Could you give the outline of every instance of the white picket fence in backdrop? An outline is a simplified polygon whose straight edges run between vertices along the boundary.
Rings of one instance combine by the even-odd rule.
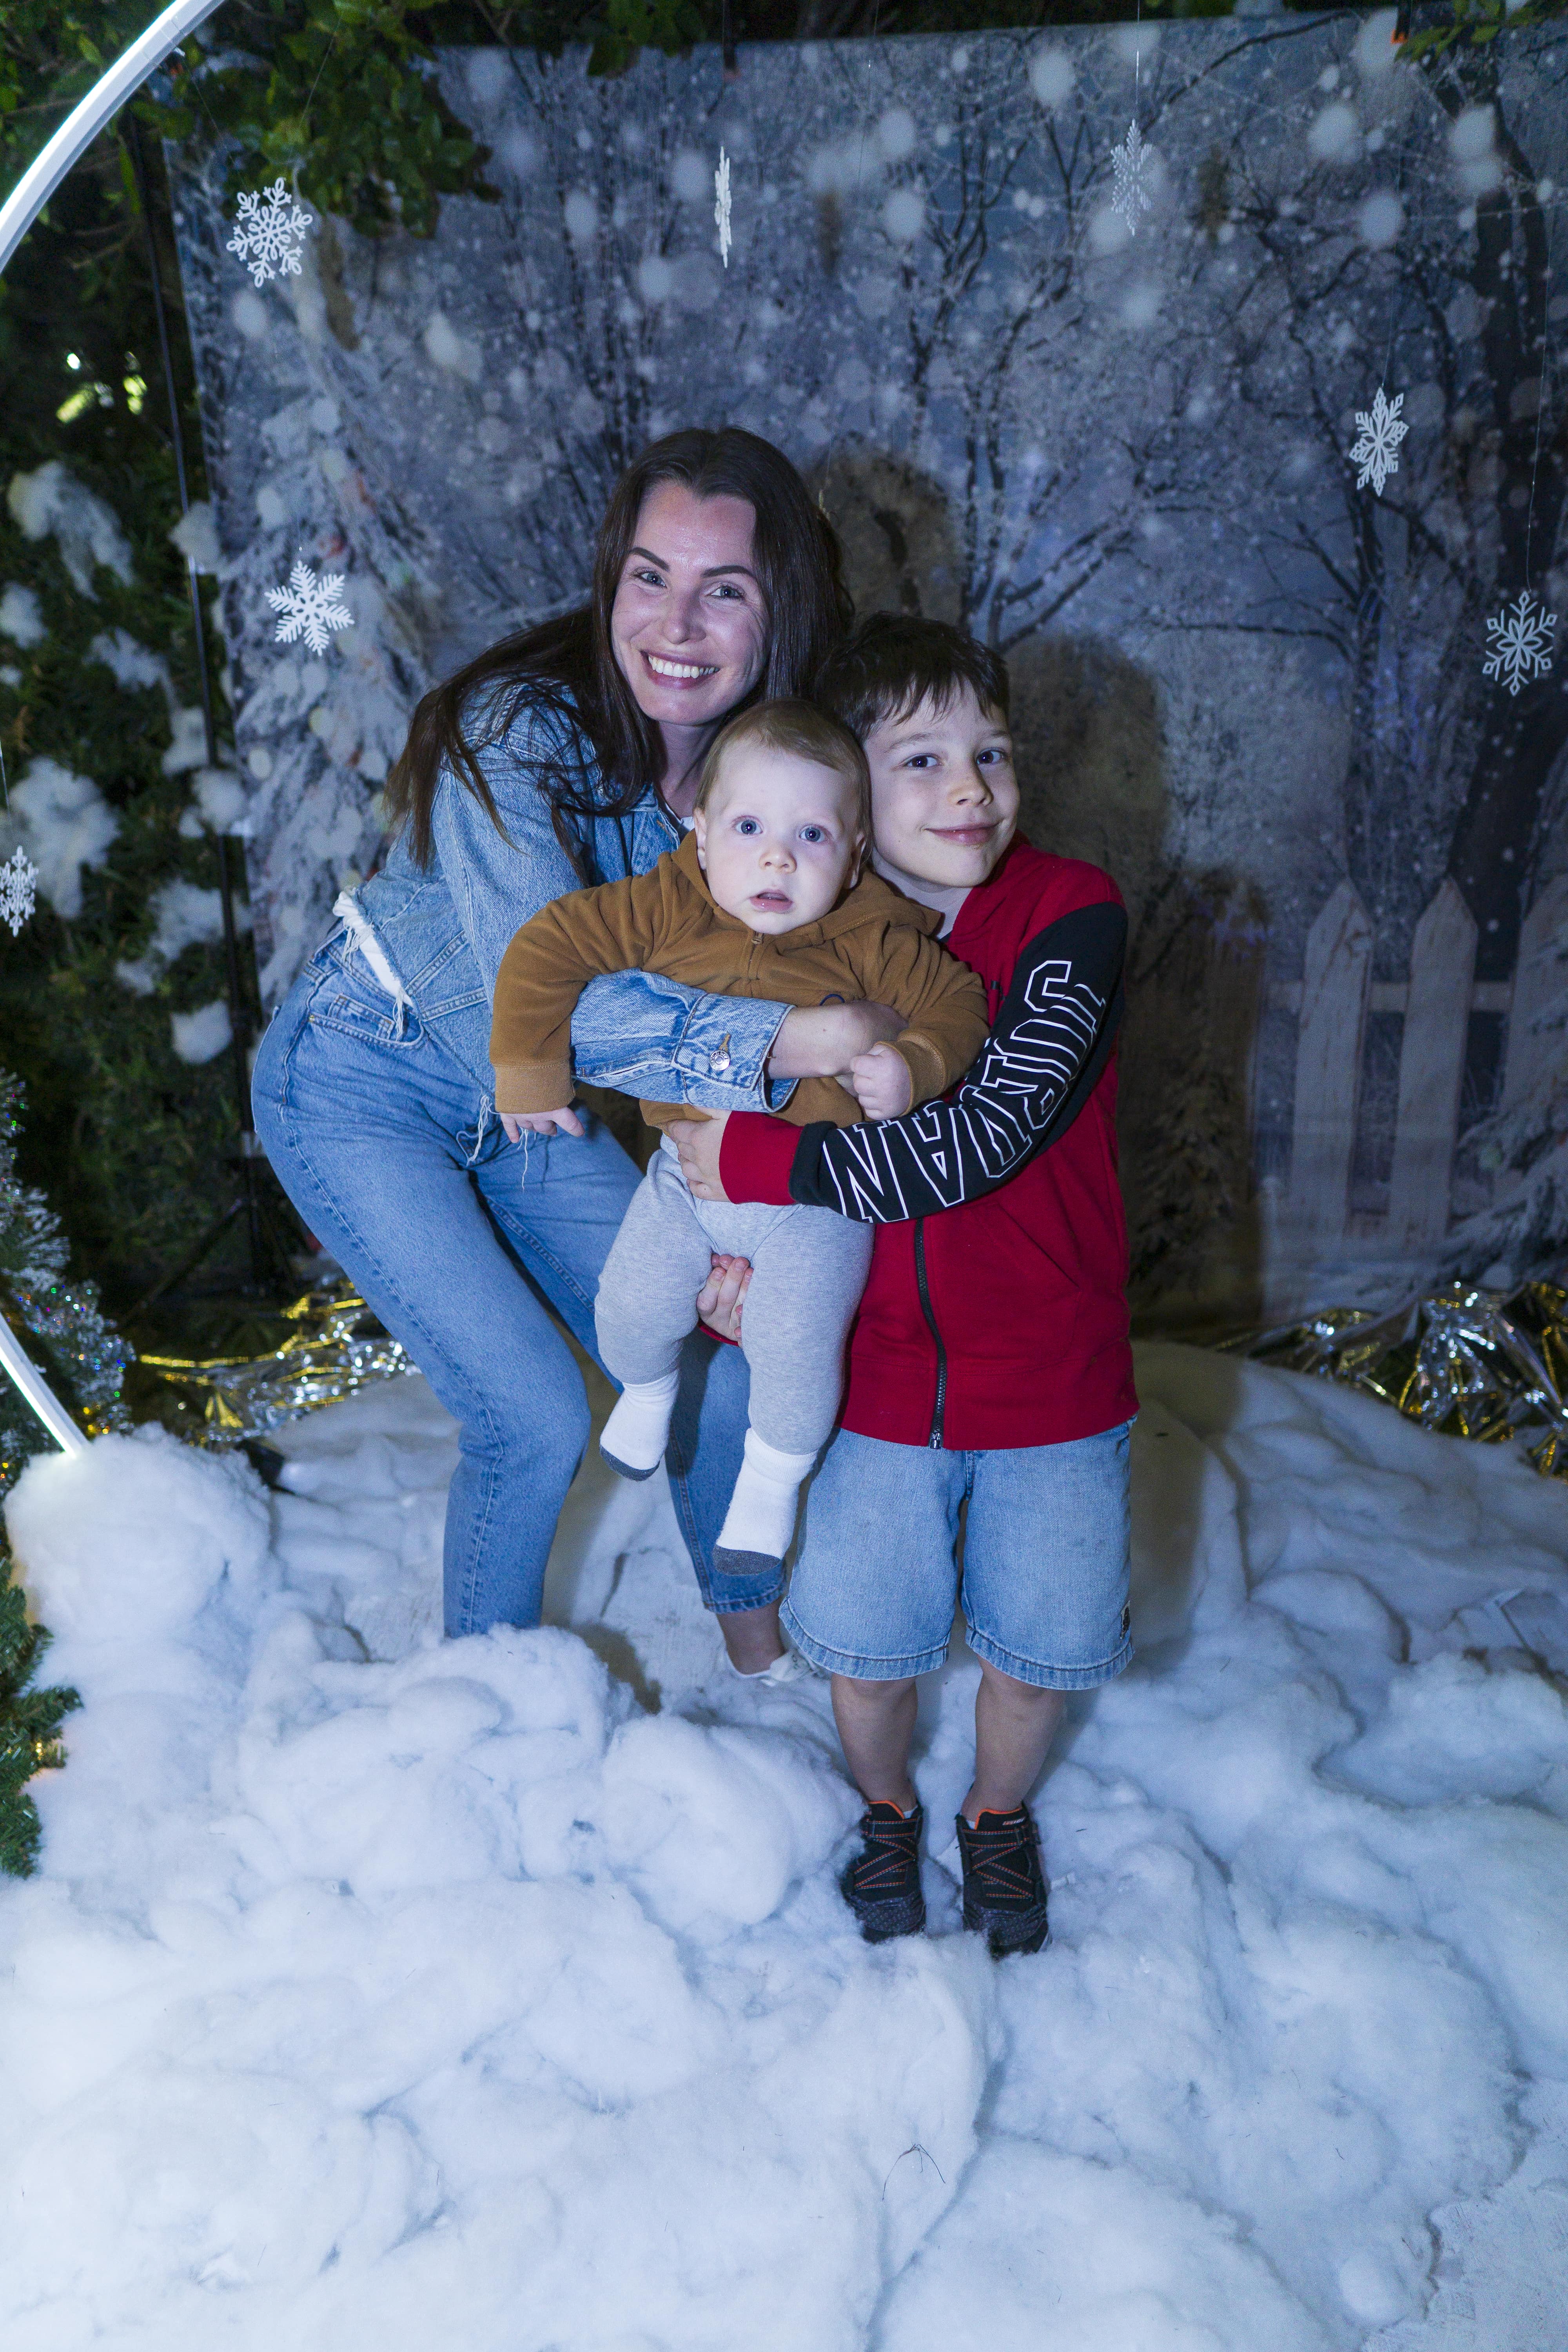
[[[1352,1239],[1384,1258],[1416,1257],[1437,1247],[1448,1225],[1469,1013],[1483,1010],[1506,1016],[1502,1102],[1506,1107],[1522,1097],[1567,1047],[1563,1031],[1543,1029],[1540,1019],[1565,985],[1557,935],[1568,919],[1568,876],[1541,894],[1524,921],[1514,977],[1506,982],[1475,981],[1477,927],[1457,886],[1446,878],[1416,926],[1406,982],[1373,980],[1373,928],[1360,896],[1347,879],[1334,891],[1308,934],[1303,980],[1271,990],[1271,1002],[1298,1015],[1291,1167],[1281,1210],[1298,1253],[1331,1256]],[[1380,1220],[1352,1214],[1351,1197],[1366,1021],[1370,1013],[1403,1013],[1394,1152],[1386,1214]]]

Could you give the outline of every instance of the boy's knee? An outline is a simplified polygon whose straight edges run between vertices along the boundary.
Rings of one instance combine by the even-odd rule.
[[[835,1686],[842,1689],[854,1703],[868,1709],[880,1708],[891,1711],[915,1691],[916,1684],[914,1676],[903,1676],[893,1678],[863,1678],[835,1675],[832,1678]]]

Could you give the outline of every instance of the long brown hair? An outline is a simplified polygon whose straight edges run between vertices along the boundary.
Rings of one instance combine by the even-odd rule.
[[[643,714],[614,656],[609,617],[644,501],[655,485],[681,482],[701,499],[723,495],[745,500],[754,512],[753,561],[768,621],[768,658],[748,700],[806,696],[823,662],[847,632],[853,616],[836,533],[811,500],[795,467],[773,444],[740,427],[678,431],[653,444],[627,467],[615,487],[598,532],[588,604],[500,640],[422,698],[416,708],[405,748],[389,774],[384,802],[393,828],[406,826],[411,856],[423,867],[432,856],[431,808],[443,763],[471,792],[500,832],[506,828],[473,752],[502,736],[526,705],[551,718],[552,755],[541,763],[539,778],[560,840],[581,869],[584,861],[570,819],[624,815],[658,782],[664,761],[658,727]]]

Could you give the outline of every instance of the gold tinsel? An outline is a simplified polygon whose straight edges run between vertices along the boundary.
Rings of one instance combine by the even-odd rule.
[[[292,1328],[281,1345],[261,1355],[199,1360],[142,1353],[140,1364],[157,1374],[201,1420],[190,1433],[198,1444],[222,1446],[258,1438],[315,1408],[348,1396],[372,1382],[416,1370],[401,1344],[388,1335],[347,1279],[306,1292],[282,1312]]]
[[[1508,1292],[1458,1287],[1427,1295],[1383,1316],[1365,1308],[1329,1308],[1300,1321],[1227,1344],[1267,1364],[1340,1381],[1378,1398],[1434,1431],[1493,1443],[1515,1438],[1542,1474],[1568,1478],[1568,1291],[1554,1281],[1534,1280]],[[285,1311],[292,1330],[280,1346],[260,1356],[203,1360],[145,1355],[140,1360],[200,1415],[197,1442],[226,1446],[258,1437],[377,1381],[416,1370],[346,1280],[305,1293]]]
[[[1568,1478],[1568,1291],[1554,1281],[1532,1280],[1507,1292],[1456,1287],[1427,1295],[1383,1316],[1362,1308],[1329,1308],[1300,1322],[1230,1345],[1268,1364],[1341,1381],[1392,1404],[1429,1429],[1489,1443],[1518,1439],[1532,1465],[1544,1475]]]

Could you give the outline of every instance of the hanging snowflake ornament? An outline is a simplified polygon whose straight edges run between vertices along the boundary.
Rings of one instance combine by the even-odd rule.
[[[1355,488],[1363,488],[1370,480],[1376,495],[1381,497],[1388,476],[1399,470],[1397,449],[1410,428],[1400,417],[1404,394],[1397,394],[1390,404],[1382,385],[1378,387],[1371,412],[1354,412],[1358,436],[1347,454],[1351,462],[1360,467]]]
[[[280,176],[270,188],[239,194],[237,230],[226,247],[244,260],[258,288],[279,274],[299,274],[305,231],[315,217],[300,206]]]
[[[7,923],[14,939],[35,910],[38,870],[19,845],[9,861],[0,865],[0,919]]]
[[[714,217],[718,227],[720,248],[723,263],[726,269],[731,243],[731,205],[730,163],[725,150],[721,145],[720,161],[714,175],[715,192]]]
[[[1558,616],[1542,611],[1531,592],[1525,591],[1498,615],[1487,618],[1486,628],[1492,646],[1483,663],[1483,677],[1506,682],[1511,696],[1517,697],[1523,684],[1546,677],[1552,668],[1551,652]]]
[[[340,598],[345,574],[323,574],[319,578],[304,561],[296,561],[287,585],[267,591],[267,601],[279,615],[275,635],[278,642],[291,643],[302,636],[310,652],[319,655],[327,650],[331,633],[353,626],[354,618]]]
[[[1153,199],[1144,176],[1151,164],[1152,152],[1144,144],[1135,118],[1131,121],[1125,142],[1117,144],[1111,152],[1116,184],[1110,209],[1125,218],[1129,235],[1135,236],[1139,210],[1152,210]]]

